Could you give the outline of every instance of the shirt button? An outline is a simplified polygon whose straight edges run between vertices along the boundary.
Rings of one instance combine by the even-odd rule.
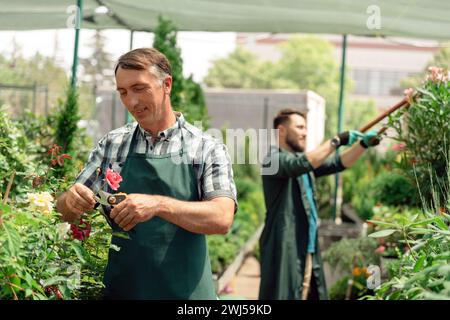
[[[150,147],[150,150],[153,150],[153,147]]]

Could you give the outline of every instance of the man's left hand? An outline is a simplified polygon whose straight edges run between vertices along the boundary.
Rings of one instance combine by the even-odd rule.
[[[161,203],[161,197],[157,196],[142,194],[129,194],[126,199],[113,208],[109,216],[125,231],[131,230],[136,224],[150,220],[155,216]]]
[[[361,146],[367,149],[367,148],[376,146],[380,143],[381,139],[376,131],[372,130],[367,132],[363,135],[361,142],[360,140],[360,142]]]

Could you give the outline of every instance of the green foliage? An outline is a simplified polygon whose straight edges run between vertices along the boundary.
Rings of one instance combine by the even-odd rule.
[[[376,200],[374,197],[374,189],[372,185],[377,176],[382,173],[392,169],[392,163],[394,160],[394,154],[390,152],[385,154],[384,156],[380,156],[374,149],[368,151],[350,168],[343,173],[343,188],[344,202],[349,203],[360,217],[364,220],[370,219],[373,214],[373,208],[376,204]]]
[[[369,296],[364,298],[371,299],[400,300],[423,299],[443,299],[448,300],[450,297],[450,289],[448,285],[450,281],[450,233],[448,225],[450,222],[450,216],[444,212],[437,215],[434,210],[425,210],[423,216],[416,215],[409,219],[406,223],[379,221],[374,223],[384,228],[389,228],[402,235],[401,241],[408,246],[409,250],[401,255],[398,263],[390,265],[391,271],[390,270],[391,278],[387,281],[382,283],[380,287],[375,291],[375,296]]]
[[[55,136],[55,140],[56,144],[62,147],[62,153],[74,155],[76,150],[75,143],[78,132],[78,128],[77,124],[80,119],[79,113],[78,94],[76,88],[68,87],[66,99],[58,112]],[[56,177],[63,177],[72,169],[70,165],[57,167],[55,171]]]
[[[450,132],[450,81],[437,81],[427,80],[420,87],[416,88],[419,94],[408,108],[404,108],[390,118],[390,126],[395,129],[397,136],[393,138],[406,146],[400,167],[405,175],[412,181],[417,181],[418,188],[427,203],[437,202],[441,205],[445,204],[445,199],[450,189],[448,174],[448,167]],[[436,187],[439,197],[434,200],[432,192],[435,185]],[[442,70],[443,75],[448,71]]]
[[[0,225],[0,246],[5,249],[0,251],[0,299],[92,299],[101,297],[103,271],[106,265],[110,231],[105,228],[105,223],[102,217],[90,219],[93,223],[93,231],[89,239],[85,242],[71,239],[70,233],[62,232],[64,224],[60,223],[60,216],[54,212],[43,214],[23,205],[19,208],[4,205],[0,207],[3,221]],[[60,292],[56,295],[48,291],[49,286]]]
[[[190,121],[202,121],[202,126],[203,130],[207,130],[209,127],[209,118],[206,106],[205,100],[201,86],[193,80],[191,75],[184,81],[185,95],[186,115]]]
[[[415,186],[407,178],[402,175],[392,171],[388,172],[384,172],[378,175],[371,184],[371,188],[373,188],[374,201],[388,205],[396,206],[399,205],[408,205],[413,206],[417,204],[418,197]]]
[[[158,19],[158,24],[154,31],[154,40],[153,47],[163,53],[171,63],[173,83],[172,82],[171,101],[175,109],[183,107],[183,96],[184,86],[182,66],[183,62],[181,56],[181,51],[179,47],[177,47],[177,27],[169,20],[159,16]]]
[[[183,75],[181,51],[177,44],[177,29],[171,20],[158,16],[158,25],[155,30],[155,35],[153,47],[163,53],[167,58],[171,64],[172,70],[172,81],[171,102],[174,109],[183,113],[185,117],[189,122],[202,121],[203,128],[208,128],[208,123],[207,112],[201,87],[192,79],[192,75],[185,79]]]
[[[211,87],[224,88],[239,88],[250,89],[255,88],[278,89],[285,89],[289,88],[294,89],[298,87],[295,83],[279,76],[276,65],[270,62],[259,61],[256,55],[241,48],[237,47],[235,51],[231,53],[228,57],[219,59],[214,62],[207,75],[204,79],[205,84]]]
[[[56,144],[62,146],[62,150],[67,153],[71,153],[75,147],[73,144],[77,130],[77,124],[80,119],[78,112],[78,95],[76,89],[68,86],[66,97],[64,103],[59,111],[58,115],[56,133]]]
[[[353,277],[349,276],[345,276],[338,280],[329,290],[329,296],[331,300],[346,300],[344,299],[354,300],[358,299],[372,292],[372,291],[367,289],[366,280],[365,276],[361,276]],[[349,289],[349,286],[351,286],[350,296],[347,298],[347,293]]]
[[[107,39],[103,34],[101,30],[96,30],[94,36],[90,40],[88,44],[92,50],[92,52],[88,58],[81,58],[80,63],[84,70],[83,74],[89,77],[89,81],[95,89],[101,84],[106,81],[112,84],[113,82],[113,75],[112,70],[114,69],[113,60],[110,53],[106,49],[105,47]]]
[[[333,84],[336,91],[338,83],[338,66],[333,56],[333,47],[328,41],[312,36],[307,36],[303,37],[293,37],[288,41],[280,45],[282,56],[279,63],[279,75],[294,82],[298,88],[308,89],[313,90],[319,93],[330,90],[328,86]]]
[[[354,267],[366,267],[372,264],[379,264],[379,256],[374,252],[378,245],[376,240],[364,237],[353,239],[343,239],[332,244],[323,254],[323,259],[329,263],[332,268],[339,268],[346,273],[351,274]]]
[[[4,193],[11,175],[14,170],[16,171],[16,175],[12,191],[12,194],[14,194],[22,189],[27,180],[27,176],[33,169],[29,161],[29,157],[26,151],[28,145],[27,140],[24,136],[22,131],[18,128],[16,124],[8,118],[8,114],[0,107],[0,167],[2,168],[0,171],[0,192]],[[18,190],[15,186],[19,186]]]

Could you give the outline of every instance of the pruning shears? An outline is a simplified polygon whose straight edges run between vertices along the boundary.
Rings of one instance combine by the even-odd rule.
[[[125,200],[127,196],[125,193],[122,193],[112,194],[102,190],[98,191],[98,195],[100,195],[100,197],[96,196],[95,198],[98,203],[107,206],[114,206]]]
[[[100,204],[102,205],[100,210],[99,210],[106,219],[111,228],[113,227],[112,225],[112,221],[109,215],[112,209],[115,205],[117,205],[126,199],[127,195],[124,193],[111,194],[111,193],[102,190],[101,189],[96,197],[95,195],[95,201],[96,199],[97,203],[95,206],[96,209]]]

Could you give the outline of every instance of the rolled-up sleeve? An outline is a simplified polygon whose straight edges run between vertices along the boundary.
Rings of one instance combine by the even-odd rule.
[[[272,151],[270,155],[264,162],[263,166],[267,175],[279,178],[296,177],[300,175],[314,170],[311,164],[304,153],[296,153],[277,151]]]
[[[202,200],[210,200],[217,197],[229,197],[235,201],[235,212],[237,209],[237,192],[233,177],[233,173],[231,161],[228,152],[227,147],[222,143],[215,143],[209,150],[206,155],[204,161],[203,172],[201,177],[202,195]]]
[[[346,169],[343,165],[341,161],[340,155],[336,153],[336,154],[333,155],[327,158],[322,164],[322,165],[315,169],[314,172],[315,177],[318,177],[326,175],[333,174],[340,172]]]
[[[100,186],[100,181],[99,176],[96,169],[101,167],[105,154],[106,136],[100,140],[98,144],[90,154],[88,159],[83,169],[77,177],[74,183],[80,183],[84,185],[92,190],[97,190]]]

